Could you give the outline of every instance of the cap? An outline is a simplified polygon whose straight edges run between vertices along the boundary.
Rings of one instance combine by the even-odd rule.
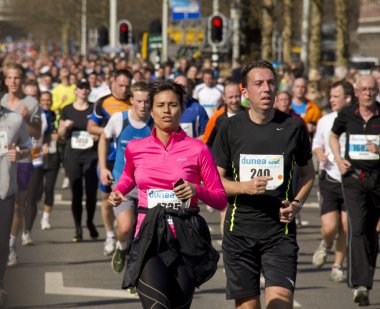
[[[86,80],[88,79],[83,78],[79,80],[76,85],[77,87],[77,88],[81,89],[85,88],[90,89],[90,85],[88,81]]]

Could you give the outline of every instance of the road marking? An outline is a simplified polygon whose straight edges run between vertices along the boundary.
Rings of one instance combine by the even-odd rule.
[[[99,297],[109,298],[138,299],[138,296],[130,294],[129,291],[119,290],[105,289],[93,288],[71,287],[65,287],[63,283],[63,276],[62,272],[45,272],[45,294],[64,295],[78,296]]]
[[[265,284],[265,280],[263,276],[261,275],[260,279],[261,287],[264,288]],[[302,307],[301,304],[294,299],[293,302],[293,307]]]

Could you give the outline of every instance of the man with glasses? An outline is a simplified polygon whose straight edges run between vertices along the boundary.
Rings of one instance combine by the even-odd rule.
[[[358,102],[341,110],[334,122],[330,138],[330,145],[342,176],[343,192],[348,218],[348,284],[353,290],[353,300],[361,306],[369,306],[368,290],[372,288],[378,250],[378,238],[376,227],[379,218],[380,192],[380,149],[379,145],[380,129],[380,104],[375,101],[378,91],[377,83],[371,75],[359,77],[357,93]],[[346,132],[346,146],[344,158],[340,154],[339,136]]]

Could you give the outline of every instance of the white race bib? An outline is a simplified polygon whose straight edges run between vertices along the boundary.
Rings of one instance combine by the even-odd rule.
[[[7,155],[8,151],[8,135],[6,131],[0,131],[0,156]]]
[[[177,198],[175,194],[172,190],[160,189],[150,189],[147,191],[148,207],[149,208],[153,208],[157,206],[161,206],[167,208],[171,208],[176,210],[180,208],[188,208],[190,204],[190,199],[189,199],[185,202],[183,202]]]
[[[94,144],[94,142],[90,134],[86,131],[74,131],[72,132],[71,141],[71,147],[74,149],[87,149],[91,148]]]
[[[379,160],[379,154],[372,153],[368,151],[366,144],[368,141],[372,141],[376,146],[379,146],[379,135],[350,135],[349,138],[349,157],[354,160]]]
[[[284,160],[283,155],[258,155],[240,154],[239,175],[240,181],[249,181],[255,177],[264,176],[273,177],[273,180],[269,181],[266,187],[266,190],[273,190],[277,188],[283,184],[284,176]]]
[[[187,136],[192,137],[193,137],[193,127],[192,123],[180,123],[181,128],[182,128],[187,135]]]

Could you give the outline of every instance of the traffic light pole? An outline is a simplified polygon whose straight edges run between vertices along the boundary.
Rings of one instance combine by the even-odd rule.
[[[116,34],[117,14],[117,0],[110,0],[110,26],[109,24],[110,33],[109,37],[110,45],[111,48],[115,48],[116,46]]]
[[[219,56],[218,55],[218,48],[214,43],[212,46],[212,58],[213,66],[217,67],[218,65]],[[213,0],[213,14],[215,15],[219,13],[219,0]]]
[[[86,14],[87,4],[87,0],[82,0],[81,20],[81,55],[86,55],[87,45],[86,34],[87,30],[86,23]]]
[[[168,0],[163,0],[162,15],[162,48],[161,63],[166,63],[168,59],[168,37],[167,33],[168,23]]]

